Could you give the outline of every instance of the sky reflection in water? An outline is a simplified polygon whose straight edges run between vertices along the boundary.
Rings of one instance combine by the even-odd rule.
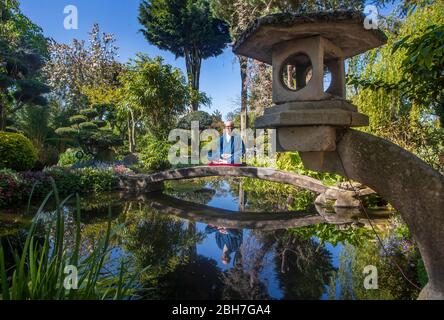
[[[146,287],[156,287],[146,298],[171,299],[318,299],[341,298],[343,284],[338,283],[337,272],[341,267],[340,256],[344,249],[343,243],[321,243],[317,237],[310,233],[312,229],[280,230],[238,229],[201,221],[190,221],[173,216],[166,215],[164,211],[152,208],[151,199],[154,203],[157,197],[149,195],[147,200],[141,201],[130,200],[116,201],[114,196],[110,196],[108,200],[95,200],[82,209],[82,221],[84,225],[82,235],[86,243],[106,225],[107,202],[113,202],[112,207],[114,219],[124,220],[127,225],[125,230],[113,244],[112,257],[117,259],[123,256],[129,257],[136,269],[149,265],[153,268],[141,278],[141,284]],[[213,178],[181,182],[175,182],[168,195],[184,200],[216,208],[233,211],[223,213],[230,215],[238,215],[240,211],[276,211],[291,210],[297,196],[296,190],[291,189],[287,192],[277,191],[271,188],[265,192],[248,190],[248,179],[228,179]],[[315,214],[311,203],[306,210]],[[171,207],[177,206],[177,201],[171,200]],[[352,287],[350,283],[346,283],[346,287]],[[91,200],[83,199],[82,203]],[[67,207],[68,212],[74,210]],[[243,203],[238,199],[244,199]]]

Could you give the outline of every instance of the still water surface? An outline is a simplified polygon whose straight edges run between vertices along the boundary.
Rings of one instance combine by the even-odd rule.
[[[366,298],[366,292],[356,278],[362,271],[354,269],[359,248],[372,242],[373,237],[364,219],[354,212],[342,213],[341,220],[336,220],[332,211],[327,223],[313,204],[314,195],[306,191],[271,183],[264,183],[249,179],[206,178],[170,183],[164,194],[133,195],[114,193],[82,199],[82,251],[87,252],[94,244],[94,239],[105,232],[108,213],[110,207],[114,226],[120,226],[112,241],[112,258],[116,261],[124,256],[136,271],[150,266],[140,277],[138,286],[151,289],[142,293],[143,298],[153,299],[343,299]],[[19,239],[32,217],[23,213],[25,209],[4,210],[0,215],[0,239]],[[64,209],[68,217],[74,212],[74,204],[68,202]],[[381,216],[373,222],[381,228],[385,226],[387,219]]]

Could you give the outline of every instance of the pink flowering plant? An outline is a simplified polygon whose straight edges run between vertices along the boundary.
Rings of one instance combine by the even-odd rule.
[[[115,173],[120,174],[124,174],[131,173],[132,171],[132,170],[123,165],[116,165],[115,167],[114,165],[114,169],[113,167]]]

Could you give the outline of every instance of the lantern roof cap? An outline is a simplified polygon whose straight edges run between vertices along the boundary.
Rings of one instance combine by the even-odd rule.
[[[380,46],[386,43],[387,39],[383,31],[376,29],[368,29],[364,28],[364,21],[366,17],[361,11],[338,10],[336,11],[312,12],[300,14],[284,13],[271,14],[254,20],[241,35],[233,47],[234,53],[240,55],[252,58],[268,64],[272,64],[272,50],[274,45],[285,41],[313,36],[321,36],[327,39],[342,50],[345,59],[359,54]]]

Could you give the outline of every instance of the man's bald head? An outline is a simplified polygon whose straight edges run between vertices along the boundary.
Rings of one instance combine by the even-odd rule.
[[[228,128],[234,129],[234,122],[232,121],[226,121],[225,123],[225,127]]]

